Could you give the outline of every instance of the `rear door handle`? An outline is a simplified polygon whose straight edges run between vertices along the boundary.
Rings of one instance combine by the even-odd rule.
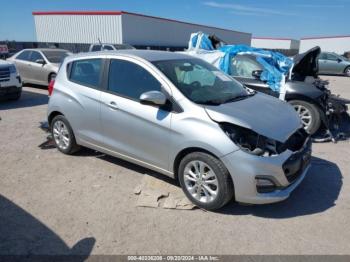
[[[109,107],[114,110],[117,110],[118,108],[117,104],[115,103],[117,102],[112,101],[108,104],[108,108]]]

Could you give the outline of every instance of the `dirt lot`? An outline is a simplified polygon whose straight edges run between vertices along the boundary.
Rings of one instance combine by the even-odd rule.
[[[314,156],[311,171],[301,185],[286,202],[262,206],[243,206],[233,203],[216,213],[199,210],[176,210],[136,207],[136,197],[132,192],[146,172],[167,181],[168,179],[132,164],[85,149],[77,156],[66,156],[53,149],[42,149],[38,146],[46,141],[46,134],[39,128],[40,122],[46,120],[47,94],[46,90],[25,86],[22,99],[17,102],[1,102],[0,107],[0,202],[0,254],[67,254],[71,252],[78,254],[275,254],[350,254],[350,142],[314,144]],[[350,98],[350,78],[338,77],[323,77],[331,80],[331,89],[346,98]]]

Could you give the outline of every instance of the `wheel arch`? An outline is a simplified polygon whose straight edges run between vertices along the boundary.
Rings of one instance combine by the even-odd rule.
[[[292,94],[294,95],[290,95],[286,96],[286,101],[289,102],[293,100],[300,100],[309,103],[313,105],[319,110],[320,114],[325,114],[324,110],[315,99],[310,98],[310,97],[299,94]]]
[[[220,158],[211,152],[203,148],[199,147],[189,147],[183,149],[176,155],[173,166],[174,177],[178,182],[178,169],[180,165],[181,160],[187,155],[191,153],[198,152],[206,153],[220,160]]]
[[[55,72],[50,72],[48,75],[47,80],[49,84],[50,82],[51,76],[53,75],[57,75],[57,73]]]
[[[51,125],[51,123],[54,118],[55,117],[59,115],[65,116],[64,115],[64,114],[58,111],[53,111],[49,114],[48,119],[48,123],[50,127]]]

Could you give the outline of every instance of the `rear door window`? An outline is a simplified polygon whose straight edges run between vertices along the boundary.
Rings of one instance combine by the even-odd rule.
[[[102,64],[103,60],[101,59],[87,59],[85,60],[79,60],[72,62],[71,67],[69,80],[76,83],[97,89],[101,88],[100,87],[101,78]]]
[[[30,55],[31,51],[23,51],[23,52],[19,54],[16,58],[16,59],[26,61],[30,61]]]
[[[336,61],[338,59],[335,55],[331,54],[326,54],[327,58],[327,60],[334,61]]]
[[[161,91],[161,85],[159,81],[150,73],[142,67],[134,63],[127,61],[122,60],[112,59],[110,63],[109,69],[108,90],[121,96],[129,98],[135,100],[139,101],[141,94],[148,91]]]
[[[114,50],[112,46],[108,45],[105,45],[103,48],[103,50],[109,50],[107,51],[111,50]]]

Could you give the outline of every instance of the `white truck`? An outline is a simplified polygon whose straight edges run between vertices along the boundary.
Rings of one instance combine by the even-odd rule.
[[[1,60],[0,61],[0,99],[2,100],[3,98],[8,99],[17,100],[20,98],[22,91],[22,81],[20,76],[15,65],[12,63],[7,61]]]

